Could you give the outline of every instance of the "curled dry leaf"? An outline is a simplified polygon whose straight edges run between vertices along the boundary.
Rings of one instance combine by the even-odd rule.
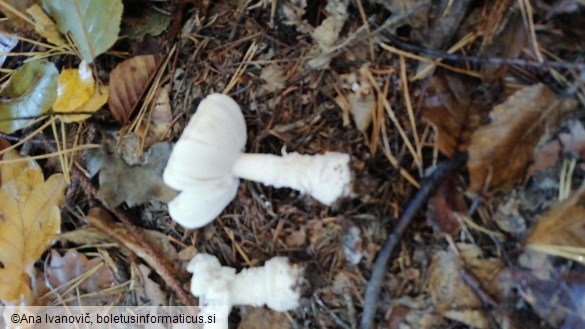
[[[0,294],[0,300],[5,303],[19,303],[27,299],[31,291],[31,277],[33,277],[33,264],[53,241],[60,229],[60,206],[64,200],[65,180],[61,174],[52,175],[45,181],[39,165],[33,160],[2,164],[0,168],[2,186],[0,190],[0,242]],[[9,151],[4,156],[5,161],[22,158],[14,151]]]
[[[128,59],[118,64],[110,74],[110,93],[108,103],[111,112],[115,120],[123,124],[128,120],[149,85],[157,70],[161,61],[159,56],[153,55],[143,55]]]
[[[537,84],[532,86],[524,87],[513,94],[503,104],[495,106],[491,114],[492,123],[478,129],[472,136],[469,148],[469,157],[468,166],[470,177],[470,192],[479,192],[486,184],[491,188],[507,187],[518,178],[522,178],[529,163],[532,159],[535,147],[542,135],[546,124],[553,125],[557,115],[571,103],[558,100],[556,96],[549,88],[542,84]]]

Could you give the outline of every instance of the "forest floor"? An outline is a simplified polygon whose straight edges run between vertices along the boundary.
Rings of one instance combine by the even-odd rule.
[[[581,0],[509,0],[485,1],[378,0],[138,1],[98,0],[101,6],[123,5],[120,31],[103,51],[88,58],[73,31],[58,42],[30,27],[6,7],[22,11],[37,3],[61,26],[61,20],[49,1],[1,1],[0,10],[5,13],[4,34],[19,41],[3,52],[4,87],[0,92],[0,148],[5,157],[0,163],[3,197],[0,203],[0,276],[0,300],[5,306],[23,300],[30,305],[76,304],[81,305],[197,305],[197,299],[190,294],[187,264],[198,253],[214,254],[222,265],[240,269],[259,266],[274,256],[285,256],[303,271],[300,307],[281,313],[265,308],[235,307],[230,315],[230,328],[585,328],[585,209],[581,204],[585,172],[585,3]],[[203,98],[214,92],[229,94],[242,107],[249,135],[245,152],[270,154],[342,152],[351,155],[353,193],[330,207],[288,188],[279,189],[241,180],[236,197],[214,221],[201,229],[187,230],[170,218],[166,204],[176,194],[162,184],[162,172],[172,148]],[[60,216],[48,211],[41,216],[11,213],[8,194],[21,202],[12,182],[22,194],[42,183],[56,191],[40,196],[60,207]],[[57,101],[47,101],[40,90],[53,66],[59,73],[59,91],[67,82],[66,72],[74,72],[73,92],[58,92]],[[409,205],[415,210],[385,264],[378,256]],[[27,57],[45,58],[28,84],[15,77]],[[15,270],[10,247],[16,244],[25,250]],[[432,175],[451,163],[464,158],[466,163],[443,175]],[[97,27],[111,24],[116,12],[92,21]],[[431,196],[416,206],[412,203],[424,189]],[[27,103],[34,95],[36,104],[47,111],[28,110]],[[34,167],[38,174],[16,176]],[[382,280],[371,280],[376,267]],[[102,86],[110,88],[100,101]],[[87,108],[90,98],[100,105]],[[57,46],[66,41],[75,47]],[[54,232],[45,229],[57,222]]]

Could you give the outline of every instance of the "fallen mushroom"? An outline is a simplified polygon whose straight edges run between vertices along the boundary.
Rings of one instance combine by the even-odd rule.
[[[287,257],[275,257],[267,261],[264,266],[244,269],[238,275],[233,267],[222,266],[216,256],[200,253],[191,260],[187,268],[193,275],[191,283],[191,291],[194,296],[199,297],[201,306],[228,306],[228,312],[235,305],[246,305],[258,307],[265,305],[273,310],[282,312],[293,309],[299,306],[300,293],[297,285],[300,275],[299,268],[290,265]]]
[[[351,173],[348,154],[332,152],[316,155],[302,155],[295,152],[285,153],[281,156],[269,154],[248,154],[242,153],[247,138],[245,121],[239,105],[229,96],[221,94],[211,94],[202,101],[175,146],[163,174],[164,183],[182,192],[168,204],[171,218],[187,228],[196,228],[204,226],[217,217],[235,196],[239,183],[239,177],[279,188],[288,187],[312,196],[323,204],[330,205],[340,198],[350,194]]]

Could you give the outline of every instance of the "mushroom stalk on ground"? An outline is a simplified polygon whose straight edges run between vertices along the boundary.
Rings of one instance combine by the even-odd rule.
[[[193,274],[191,285],[191,291],[194,296],[199,297],[201,306],[227,306],[229,311],[234,305],[265,306],[281,312],[293,309],[299,306],[300,293],[297,287],[297,282],[300,276],[300,269],[290,265],[287,257],[275,257],[267,261],[264,266],[246,269],[237,274],[234,268],[221,265],[216,257],[212,255],[202,253],[196,255],[188,265],[187,270]]]
[[[280,156],[269,154],[246,154],[242,152],[247,140],[246,126],[240,107],[231,97],[221,94],[211,94],[202,101],[174,147],[163,175],[164,183],[182,192],[168,204],[171,218],[187,228],[196,228],[204,226],[217,217],[235,196],[239,183],[239,177],[279,188],[288,187],[309,195],[327,205],[331,205],[340,198],[350,195],[352,174],[349,165],[350,158],[348,154],[333,152],[315,155],[302,155],[295,152]]]

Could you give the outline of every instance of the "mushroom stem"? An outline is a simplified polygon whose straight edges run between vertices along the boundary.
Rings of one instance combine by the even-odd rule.
[[[274,257],[266,262],[264,266],[252,268],[244,269],[230,282],[231,300],[234,305],[248,305],[257,307],[265,305],[274,310],[281,312],[289,310],[297,307],[300,295],[296,286],[299,275],[299,270],[294,266],[289,265],[287,257]]]
[[[329,205],[333,204],[339,197],[348,196],[350,192],[351,173],[349,167],[349,155],[335,152],[328,152],[318,155],[303,155],[295,152],[278,156],[270,154],[251,154],[241,153],[231,170],[234,176],[272,186],[277,188],[286,187],[297,190],[304,194],[308,194],[324,204]]]

